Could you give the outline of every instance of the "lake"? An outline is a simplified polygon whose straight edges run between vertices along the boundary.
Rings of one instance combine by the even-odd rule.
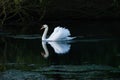
[[[41,36],[40,34],[26,35],[14,35],[1,33],[0,44],[0,80],[119,80],[120,78],[120,43],[119,38],[113,37],[101,37],[97,36],[91,37],[93,36],[86,37],[78,35],[76,39],[69,41],[48,42],[45,42],[41,41]]]

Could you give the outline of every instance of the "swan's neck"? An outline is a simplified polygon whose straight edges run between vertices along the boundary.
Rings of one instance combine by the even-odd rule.
[[[46,27],[44,32],[42,36],[42,40],[46,40],[47,33],[48,31],[48,27]]]
[[[42,42],[42,46],[45,52],[46,53],[42,56],[45,58],[47,58],[49,56],[49,52],[46,45],[46,42]]]

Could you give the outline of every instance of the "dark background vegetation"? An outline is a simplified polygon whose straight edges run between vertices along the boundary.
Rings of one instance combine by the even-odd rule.
[[[97,34],[101,34],[105,35],[106,34],[113,35],[117,36],[119,33],[119,26],[120,8],[120,1],[118,0],[0,0],[0,27],[1,31],[3,30],[15,33],[31,33],[38,32],[39,34],[39,27],[43,24],[45,23],[50,24],[51,28],[52,26],[54,27],[58,25],[67,26],[69,26],[70,29],[73,29],[73,25],[75,25],[72,33],[76,34],[81,32],[82,34],[86,33],[87,34],[93,34],[93,33]],[[98,27],[97,26],[97,25],[102,25]],[[96,22],[96,26],[95,24]]]

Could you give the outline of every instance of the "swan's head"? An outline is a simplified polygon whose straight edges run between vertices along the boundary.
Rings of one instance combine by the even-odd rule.
[[[45,24],[40,28],[43,29],[48,27],[49,26]]]

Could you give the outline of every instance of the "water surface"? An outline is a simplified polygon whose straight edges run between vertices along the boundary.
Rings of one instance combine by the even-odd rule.
[[[1,52],[0,59],[0,71],[1,76],[0,79],[12,80],[14,79],[19,80],[19,79],[23,80],[28,79],[39,80],[43,79],[44,80],[90,80],[96,79],[94,80],[110,80],[108,79],[114,80],[118,80],[120,79],[119,74],[120,76],[120,44],[119,39],[113,38],[108,38],[104,37],[100,38],[99,37],[95,38],[83,37],[77,37],[77,39],[71,41],[51,42],[42,42],[39,34],[36,35],[20,35],[12,36],[14,35],[9,35],[5,37],[1,36],[0,43],[0,54]]]

